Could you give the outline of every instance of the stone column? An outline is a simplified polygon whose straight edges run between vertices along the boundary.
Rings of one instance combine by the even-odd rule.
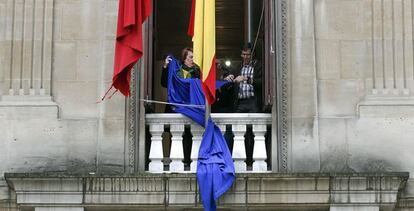
[[[196,172],[197,168],[197,163],[199,150],[204,131],[204,128],[196,124],[191,124],[191,132],[193,136],[193,140],[191,154],[191,159],[192,161],[190,167],[190,171],[192,172]]]
[[[324,26],[327,24],[323,18],[318,18],[319,11],[317,6],[325,4],[321,1],[307,1],[295,0],[293,1],[287,1],[293,13],[292,19],[289,23],[291,46],[291,52],[292,60],[288,76],[290,85],[289,98],[290,112],[287,116],[291,115],[290,124],[278,126],[286,130],[291,127],[291,137],[282,138],[281,149],[282,157],[280,166],[281,170],[312,172],[320,170],[319,133],[320,110],[319,105],[319,89],[320,83],[317,79],[323,76],[323,72],[326,68],[322,65],[321,59],[328,60],[326,55],[333,55],[330,53],[321,52],[321,46],[333,46],[329,39],[323,40],[317,37],[319,26]],[[287,156],[290,152],[293,156]],[[319,52],[315,47],[318,46]]]
[[[149,156],[150,161],[149,164],[149,172],[163,172],[164,168],[163,167],[163,161],[162,163],[163,156],[162,135],[162,134],[164,130],[164,125],[162,124],[151,124],[149,129],[151,134],[151,146]]]
[[[267,159],[267,155],[266,150],[265,141],[266,125],[260,125],[253,125],[253,132],[255,136],[254,139],[253,160],[253,171],[258,172],[262,172],[267,171],[267,164],[265,160]]]
[[[244,124],[235,124],[233,125],[232,126],[232,130],[234,134],[234,140],[232,157],[233,157],[235,169],[236,172],[243,172],[247,171],[246,160],[245,137],[244,136],[246,132],[246,125]]]
[[[170,157],[171,161],[170,166],[170,171],[179,172],[185,171],[184,170],[184,165],[183,161],[184,157],[183,147],[182,136],[184,132],[184,125],[182,124],[172,124],[171,127],[170,131],[172,135],[171,142],[171,150]]]

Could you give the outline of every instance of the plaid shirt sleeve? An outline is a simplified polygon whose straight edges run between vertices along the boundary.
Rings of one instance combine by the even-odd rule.
[[[243,66],[241,71],[241,75],[248,78],[248,80],[246,81],[242,81],[239,85],[239,89],[238,98],[241,99],[246,99],[254,96],[254,88],[252,84],[253,80],[254,72],[254,67],[251,65],[247,65]]]

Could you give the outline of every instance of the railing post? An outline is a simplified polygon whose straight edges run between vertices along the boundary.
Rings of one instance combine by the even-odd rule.
[[[180,114],[146,114],[146,124],[148,124],[152,135],[151,140],[151,146],[149,156],[150,161],[149,166],[149,172],[164,172],[165,163],[162,149],[169,146],[162,145],[162,136],[164,129],[164,125],[170,125],[171,142],[171,146],[168,150],[171,152],[169,157],[171,160],[169,167],[169,171],[183,173],[185,165],[184,160],[184,148],[183,137],[186,124],[191,126],[192,139],[190,172],[196,172],[197,166],[199,149],[202,141],[202,137],[205,129]],[[232,157],[236,172],[247,172],[247,166],[246,159],[247,159],[245,138],[247,125],[252,125],[252,131],[254,135],[254,143],[252,159],[253,158],[252,171],[257,172],[266,172],[268,167],[267,163],[266,144],[265,136],[267,131],[267,125],[271,124],[271,114],[245,114],[241,113],[235,114],[212,113],[213,120],[224,135],[227,130],[231,130],[233,134],[232,139]]]
[[[254,140],[253,157],[253,171],[261,171],[259,172],[267,171],[267,165],[265,161],[267,157],[266,150],[265,141],[266,125],[260,124],[256,124],[258,125],[253,125]]]
[[[162,134],[164,130],[164,125],[162,124],[156,124],[152,123],[149,127],[150,132],[152,136],[151,137],[151,144],[149,156],[150,161],[149,164],[149,172],[163,172],[163,166],[164,166],[162,162],[163,157],[162,140]]]
[[[246,130],[246,125],[244,124],[233,124],[232,126],[232,130],[234,134],[233,154],[232,152],[234,163],[236,173],[237,172],[245,172],[247,169],[246,160],[245,139],[244,134],[245,136]]]
[[[184,165],[183,161],[184,157],[183,147],[182,140],[182,136],[184,132],[184,124],[180,123],[178,124],[174,123],[176,124],[171,124],[170,131],[172,136],[171,141],[171,150],[170,157],[171,161],[170,166],[170,171],[179,172],[185,171],[184,170]]]
[[[226,124],[217,124],[217,125],[221,131],[221,132],[223,135],[223,137],[226,131]]]
[[[191,132],[193,136],[192,140],[193,140],[191,152],[191,159],[192,161],[190,165],[190,171],[192,172],[196,172],[197,168],[198,155],[204,130],[205,129],[197,124],[191,124]]]

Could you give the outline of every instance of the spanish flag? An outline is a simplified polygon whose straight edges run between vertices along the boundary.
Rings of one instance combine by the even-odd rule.
[[[215,30],[215,0],[193,0],[189,27],[188,29],[188,33],[192,38],[193,44],[194,58],[194,62],[200,66],[201,70],[201,78],[203,90],[209,104],[213,104],[215,100],[216,78],[216,73],[215,54],[216,50],[215,45],[216,45]]]

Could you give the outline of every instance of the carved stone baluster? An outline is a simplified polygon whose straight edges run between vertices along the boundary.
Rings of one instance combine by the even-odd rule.
[[[218,123],[217,125],[221,131],[222,134],[224,135],[226,131],[226,124],[222,124]]]
[[[253,125],[254,140],[253,159],[253,171],[264,172],[262,171],[267,171],[267,165],[265,161],[267,157],[266,150],[265,141],[266,125],[260,124],[256,125]]]
[[[196,172],[197,166],[198,156],[199,150],[201,143],[202,137],[205,129],[197,124],[191,124],[191,132],[193,136],[192,140],[193,140],[191,152],[191,159],[192,161],[190,165],[190,171],[192,172]]]
[[[179,172],[185,171],[184,170],[184,161],[183,163],[184,156],[182,140],[182,136],[184,132],[184,124],[180,123],[176,124],[171,124],[170,131],[172,136],[171,141],[171,150],[170,157],[171,161],[170,166],[170,171]]]
[[[162,162],[163,157],[162,140],[162,134],[164,130],[164,126],[163,124],[151,123],[150,127],[149,125],[151,136],[151,146],[149,156],[150,161],[149,164],[149,172],[155,172],[153,173],[159,172],[163,172],[163,166],[164,166]]]
[[[234,138],[233,151],[232,155],[233,157],[235,169],[236,172],[244,172],[247,170],[246,161],[245,138],[244,136],[246,132],[246,125],[244,124],[238,125],[240,124],[233,124],[232,126],[232,130],[234,134]]]

